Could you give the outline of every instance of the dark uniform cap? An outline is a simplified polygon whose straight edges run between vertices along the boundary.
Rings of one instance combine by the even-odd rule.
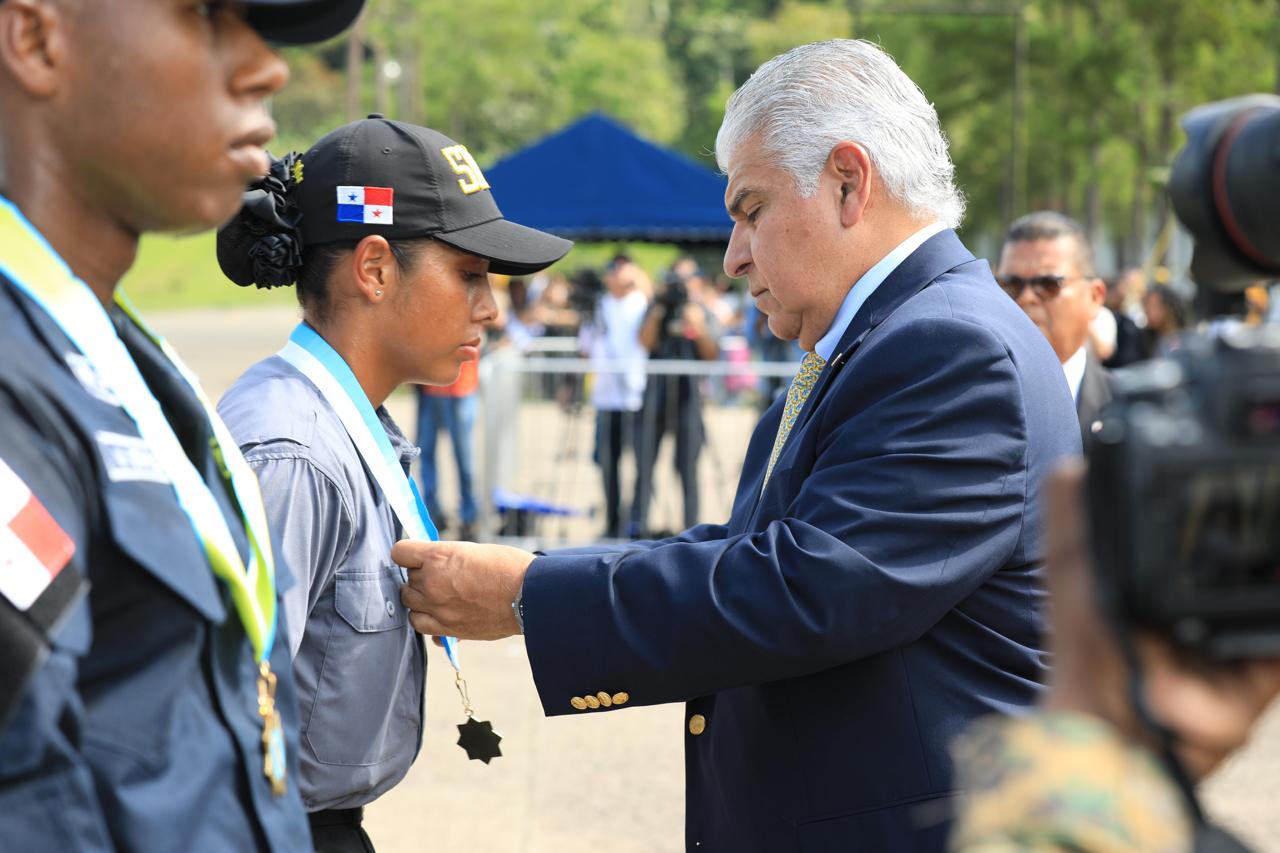
[[[373,233],[391,240],[430,237],[490,261],[490,272],[517,276],[538,271],[561,259],[574,245],[570,241],[505,220],[478,165],[464,146],[433,130],[375,116],[343,126],[322,138],[302,156],[302,180],[296,187],[302,242],[307,246],[337,242],[356,242]]]
[[[338,35],[352,23],[363,8],[365,0],[246,0],[247,21],[267,41],[284,44],[302,44],[323,41]]]

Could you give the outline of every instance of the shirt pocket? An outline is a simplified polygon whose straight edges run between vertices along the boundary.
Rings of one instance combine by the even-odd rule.
[[[340,572],[335,576],[335,606],[338,613],[351,629],[359,633],[373,633],[386,631],[405,626],[407,619],[407,612],[400,600],[400,588],[402,583],[396,566],[387,566],[379,571],[354,573]]]
[[[418,719],[409,719],[397,710],[400,692],[413,688],[413,630],[408,626],[407,612],[399,598],[401,582],[398,567],[388,565],[374,571],[340,572],[335,576],[334,600],[336,613],[319,674],[312,711],[304,734],[317,760],[325,764],[361,766],[377,765],[416,743]]]

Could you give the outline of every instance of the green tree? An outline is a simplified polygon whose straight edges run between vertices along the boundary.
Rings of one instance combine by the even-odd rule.
[[[1168,215],[1161,180],[1182,139],[1177,117],[1195,104],[1243,93],[1280,90],[1280,0],[671,0],[476,0],[468,4],[430,0],[372,0],[354,40],[289,51],[294,81],[273,105],[284,144],[300,148],[348,118],[347,83],[356,97],[353,116],[374,110],[433,126],[467,143],[482,163],[490,162],[593,110],[603,110],[657,141],[673,144],[709,165],[725,101],[760,62],[802,42],[853,35],[870,39],[888,50],[937,105],[969,204],[965,232],[977,240],[995,240],[1016,208],[1052,207],[1079,218],[1125,262],[1140,260]],[[1026,98],[1016,99],[1015,72],[1020,66]]]

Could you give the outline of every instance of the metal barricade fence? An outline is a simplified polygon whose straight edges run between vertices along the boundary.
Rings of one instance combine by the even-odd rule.
[[[725,522],[729,516],[746,447],[764,405],[764,386],[784,386],[798,365],[778,362],[651,360],[643,363],[646,376],[645,404],[631,417],[619,418],[597,436],[597,413],[591,404],[591,384],[600,372],[626,373],[638,366],[630,362],[601,363],[578,357],[574,339],[540,339],[524,354],[510,347],[487,354],[481,363],[483,444],[477,490],[482,502],[480,532],[487,541],[507,541],[533,548],[589,542],[636,535],[680,532],[691,522]],[[615,512],[610,514],[602,472],[595,459],[598,441],[605,457],[621,450]],[[606,530],[611,514],[621,519],[619,529]]]

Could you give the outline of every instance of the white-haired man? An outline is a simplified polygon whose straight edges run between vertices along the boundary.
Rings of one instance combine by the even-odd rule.
[[[727,274],[746,278],[775,335],[798,340],[808,354],[787,395],[765,414],[750,442],[731,518],[723,525],[699,525],[672,539],[536,556],[500,546],[400,543],[392,555],[412,570],[403,594],[419,630],[491,639],[523,630],[535,682],[548,714],[597,714],[601,708],[686,701],[687,848],[720,851],[941,850],[952,792],[949,740],[975,717],[1032,704],[1043,674],[1037,486],[1058,459],[1080,452],[1070,397],[1050,345],[951,231],[963,212],[944,138],[931,104],[885,53],[865,41],[833,41],[799,47],[763,65],[730,99],[717,143],[735,229],[724,260]]]

